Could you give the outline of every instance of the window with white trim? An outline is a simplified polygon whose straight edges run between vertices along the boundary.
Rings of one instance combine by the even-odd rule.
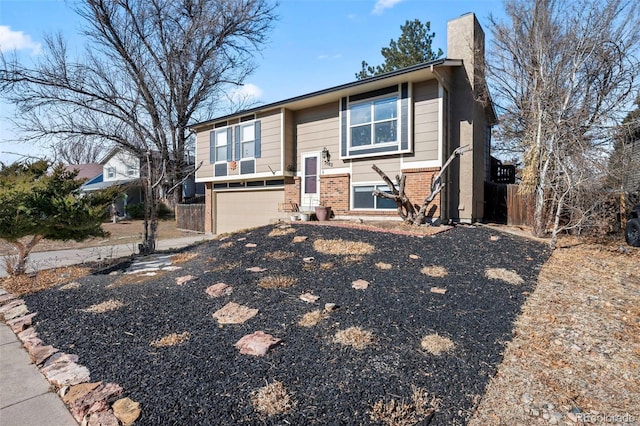
[[[215,151],[215,162],[226,162],[228,157],[227,153],[229,147],[228,132],[227,128],[215,129],[214,139]]]
[[[381,192],[390,193],[388,186],[385,184],[367,184],[355,185],[352,186],[352,207],[354,210],[359,209],[386,210],[394,210],[397,208],[396,203],[392,200],[374,196],[373,191],[377,189],[381,191]]]
[[[398,144],[398,96],[387,97],[382,98],[357,102],[349,104],[349,125],[350,147],[353,148],[368,147],[380,144]]]
[[[116,172],[114,167],[107,167],[107,178],[115,178]]]
[[[254,158],[255,156],[255,123],[241,125],[240,130],[240,147],[241,159]]]
[[[138,169],[135,165],[129,164],[127,167],[126,172],[127,176],[137,176],[138,174]]]

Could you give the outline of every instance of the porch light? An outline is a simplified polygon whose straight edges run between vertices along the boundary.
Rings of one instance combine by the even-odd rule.
[[[332,165],[332,163],[330,161],[331,156],[329,151],[325,146],[322,151],[322,158],[325,165],[333,166]]]

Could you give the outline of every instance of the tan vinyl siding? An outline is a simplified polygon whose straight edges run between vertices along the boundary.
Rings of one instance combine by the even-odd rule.
[[[364,160],[353,161],[352,166],[352,183],[365,182],[373,182],[382,181],[381,177],[371,168],[374,164],[394,180],[397,174],[400,174],[400,156],[393,156],[395,157],[385,158],[379,157],[368,160]]]
[[[210,163],[210,133],[214,126],[210,126],[199,130],[196,136],[196,161],[198,164],[202,161],[202,165],[196,172],[196,179],[205,179],[212,178],[214,173],[213,170],[213,164]]]
[[[292,110],[285,110],[284,115],[284,134],[285,132],[284,147],[285,152],[284,155],[284,167],[283,171],[295,171],[295,151],[294,147],[295,141],[295,127],[294,122],[295,116]]]
[[[256,173],[273,172],[280,171],[281,165],[281,113],[279,109],[260,114],[257,118],[261,123],[261,157],[256,160]]]
[[[297,138],[298,155],[302,152],[319,152],[326,146],[337,157],[339,146],[339,104],[335,102],[299,111],[295,114]]]
[[[438,85],[435,79],[423,82],[413,85],[414,111],[413,121],[414,135],[414,155],[410,161],[417,161],[438,160],[439,127],[439,106]]]

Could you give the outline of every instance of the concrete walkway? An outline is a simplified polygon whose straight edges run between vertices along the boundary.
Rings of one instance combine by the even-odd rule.
[[[0,425],[25,426],[74,426],[78,425],[58,395],[51,391],[51,386],[44,376],[32,362],[27,352],[9,326],[0,322]],[[38,270],[104,259],[128,256],[137,252],[137,244],[123,244],[121,245],[32,253],[27,270]],[[213,235],[195,234],[193,236],[157,241],[157,250],[178,249],[211,238]],[[0,266],[0,276],[7,276],[4,268]]]
[[[90,261],[95,261],[129,256],[138,253],[138,243],[130,243],[116,245],[91,247],[79,249],[61,250],[31,253],[27,263],[27,271],[30,272],[64,266],[79,264]],[[156,243],[156,250],[162,250],[177,249],[205,240],[213,238],[212,234],[194,234],[191,236],[182,237],[173,239],[159,240]],[[0,262],[0,278],[7,275],[4,266],[4,262]]]

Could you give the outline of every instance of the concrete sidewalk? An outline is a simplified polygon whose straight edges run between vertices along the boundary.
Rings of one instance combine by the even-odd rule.
[[[30,272],[64,266],[79,264],[90,261],[96,261],[114,258],[126,257],[138,253],[138,243],[131,243],[115,245],[91,247],[79,249],[60,250],[30,253],[27,265],[27,271]],[[182,237],[173,239],[159,240],[156,243],[156,250],[165,250],[182,248],[195,243],[213,238],[213,234],[195,234],[192,236]],[[0,277],[7,276],[3,262],[0,262]]]

